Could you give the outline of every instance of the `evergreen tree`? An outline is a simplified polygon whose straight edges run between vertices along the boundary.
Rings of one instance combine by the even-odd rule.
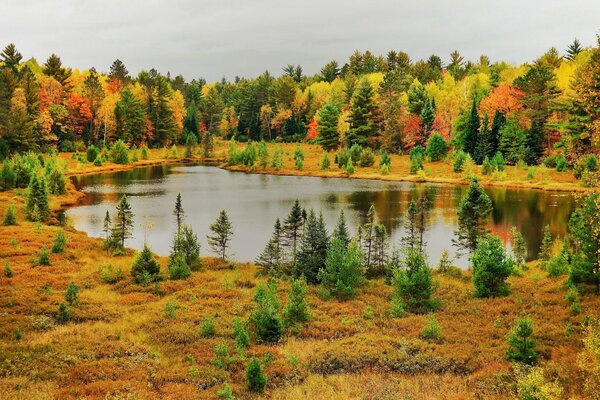
[[[134,214],[131,210],[131,206],[126,195],[123,195],[117,204],[116,208],[117,212],[114,221],[112,229],[112,237],[116,246],[121,249],[124,249],[125,245],[125,240],[132,237],[133,221]]]
[[[486,113],[485,115],[482,124],[474,155],[473,160],[476,164],[481,165],[486,157],[493,156],[493,151],[494,147],[492,140],[492,135],[491,131],[488,126],[488,118]]]
[[[317,275],[321,269],[325,266],[325,262],[327,255],[327,250],[329,243],[328,235],[322,215],[317,218],[313,210],[310,210],[304,226],[300,247],[298,252],[293,275],[297,278],[301,276],[305,277],[308,283],[314,284],[318,283]]]
[[[475,293],[476,297],[498,297],[508,294],[508,285],[505,281],[513,271],[514,262],[507,254],[503,244],[499,237],[488,235],[483,237],[478,238],[476,248],[472,255],[471,259],[473,270],[473,283],[475,287]]]
[[[468,251],[473,252],[477,246],[477,239],[481,237],[487,233],[486,225],[489,215],[492,210],[492,202],[481,186],[474,177],[469,186],[467,194],[461,201],[458,212],[458,228],[455,232],[456,238],[454,241],[455,245]]]
[[[473,100],[470,114],[465,130],[463,140],[463,150],[474,158],[477,146],[478,136],[479,138],[480,121],[477,110],[477,102],[474,97]]]
[[[172,95],[172,90],[166,79],[162,75],[157,75],[154,81],[153,89],[148,98],[148,117],[151,122],[153,130],[153,135],[150,141],[157,145],[165,144],[167,140],[173,137],[176,129],[175,122],[173,118],[173,111],[169,105],[169,101]]]
[[[34,173],[31,178],[28,188],[25,209],[28,219],[35,221],[43,221],[47,219],[50,214],[48,195],[44,178]]]
[[[538,123],[534,123],[528,132],[526,142],[526,146],[525,157],[524,161],[529,165],[536,165],[543,154],[543,142],[544,136],[543,127]]]
[[[366,222],[362,227],[362,238],[363,250],[365,258],[365,264],[368,272],[369,270],[370,272],[372,259],[374,249],[375,231],[375,227],[377,223],[374,205],[372,203],[367,214]]]
[[[71,76],[71,69],[63,67],[61,60],[56,54],[52,54],[47,60],[43,67],[43,71],[45,75],[52,77],[58,81],[63,87],[68,88],[68,82]]]
[[[233,226],[225,210],[222,209],[216,221],[209,227],[213,235],[207,235],[209,245],[213,251],[218,254],[223,261],[226,260],[227,255],[227,251],[230,245],[231,239],[233,235]]]
[[[78,306],[80,302],[79,295],[79,288],[72,280],[68,285],[65,294],[65,300],[69,306]]]
[[[572,44],[569,45],[566,51],[566,56],[564,57],[568,60],[572,60],[580,53],[584,50],[580,42],[577,38],[575,38]]]
[[[291,284],[287,302],[283,311],[283,320],[285,325],[289,327],[297,323],[302,323],[307,322],[310,318],[310,313],[308,309],[308,305],[306,300],[307,288],[305,279],[303,277],[291,280]]]
[[[145,242],[143,249],[135,259],[131,269],[131,274],[135,282],[145,284],[149,282],[159,280],[160,267],[151,250]]]
[[[377,141],[378,137],[379,113],[377,104],[373,101],[374,91],[370,83],[367,79],[363,79],[359,84],[358,88],[351,105],[349,118],[350,128],[346,133],[346,142],[349,147],[355,144],[362,146],[368,146]]]
[[[277,289],[274,281],[269,280],[268,284],[260,284],[257,288],[254,298],[255,306],[250,318],[252,324],[257,337],[260,342],[271,344],[276,343],[280,339],[283,332],[283,324],[279,312],[280,305],[277,296]]]
[[[183,224],[180,232],[176,232],[173,242],[170,257],[173,258],[177,255],[181,255],[191,271],[195,271],[199,270],[202,264],[200,257],[200,244],[198,240],[197,234],[193,231],[191,227]]]
[[[145,140],[146,124],[146,113],[143,105],[128,87],[121,92],[121,96],[115,107],[116,134],[118,138],[127,142],[132,141],[135,143],[139,143]]]
[[[388,245],[388,235],[387,230],[383,224],[379,224],[375,226],[374,246],[373,259],[373,267],[369,272],[371,276],[380,276],[384,275],[387,263],[388,253],[387,255]]]
[[[433,133],[427,142],[426,153],[429,157],[432,162],[438,161],[442,159],[446,156],[447,150],[448,150],[447,145],[443,138],[437,133]]]
[[[516,321],[507,339],[509,347],[506,353],[508,360],[515,362],[519,362],[530,365],[534,365],[537,359],[537,354],[535,350],[536,344],[535,340],[533,338],[533,324],[531,318],[527,317]]]
[[[15,207],[13,205],[9,205],[6,210],[4,217],[3,224],[5,226],[10,226],[17,225],[17,220]]]
[[[181,198],[181,194],[179,192],[176,198],[175,206],[173,211],[173,215],[175,216],[177,228],[177,232],[180,233],[184,217],[184,210],[182,204]]]
[[[416,143],[418,145],[425,146],[429,138],[435,118],[435,114],[432,105],[431,101],[428,97],[420,114],[421,126],[421,136]]]
[[[337,238],[341,240],[346,246],[350,243],[351,238],[346,222],[344,212],[345,211],[341,210],[335,227],[332,235],[332,239]]]
[[[257,358],[253,357],[249,362],[246,368],[246,377],[248,384],[248,389],[252,392],[263,393],[266,385],[267,379],[263,374],[262,367],[260,363]]]
[[[338,118],[339,120],[340,110],[337,104],[326,104],[321,109],[317,120],[318,126],[318,142],[320,143],[324,150],[329,151],[339,147]]]
[[[120,87],[124,86],[130,80],[129,73],[127,69],[122,61],[117,58],[112,64],[108,75],[111,82],[115,83],[118,82]]]
[[[486,148],[490,151],[485,154],[485,155],[492,159],[499,149],[500,137],[500,133],[502,128],[506,122],[506,118],[504,114],[497,109],[492,120],[492,125],[489,134],[489,138],[490,146]]]
[[[19,65],[23,57],[21,53],[17,51],[16,47],[13,43],[9,43],[4,49],[0,55],[2,59],[4,68],[10,69],[13,73],[17,73]]]
[[[362,253],[359,245],[357,241],[353,239],[347,246],[339,237],[334,237],[328,250],[325,264],[325,268],[321,269],[318,274],[318,279],[322,282],[323,286],[339,299],[346,299],[356,296],[356,290],[364,280],[365,271],[362,266]]]
[[[544,228],[542,243],[539,252],[539,259],[543,261],[549,261],[552,256],[552,238],[549,225],[546,225]]]
[[[527,246],[524,238],[522,234],[518,231],[516,227],[513,226],[510,231],[510,235],[512,246],[512,250],[517,267],[521,267],[525,265],[527,254]]]
[[[304,220],[302,216],[302,210],[297,199],[284,222],[283,227],[283,240],[284,246],[289,248],[292,256],[292,266],[296,264],[297,254],[297,246],[302,234]]]
[[[283,230],[279,218],[277,218],[274,227],[273,234],[260,255],[256,261],[257,264],[263,267],[264,274],[275,275],[281,274],[282,270],[281,269],[284,261],[283,244]]]
[[[392,284],[394,288],[393,300],[398,304],[402,304],[402,307],[406,307],[409,311],[417,313],[425,313],[430,311],[435,308],[436,303],[432,298],[434,288],[430,268],[427,264],[424,253],[419,250],[407,249],[400,269],[396,269],[393,273],[393,279]]]
[[[568,224],[571,247],[572,258],[570,276],[570,281],[575,284],[584,283],[594,284],[596,287],[596,293],[600,295],[600,228],[600,194],[594,193],[586,196],[572,214]]]
[[[105,236],[105,241],[107,244],[110,238],[111,230],[111,218],[108,210],[107,209],[103,222],[103,228],[102,230]]]
[[[191,275],[191,270],[189,266],[186,261],[184,254],[181,252],[177,252],[171,255],[167,268],[169,272],[169,276],[171,280],[183,280],[187,278]]]

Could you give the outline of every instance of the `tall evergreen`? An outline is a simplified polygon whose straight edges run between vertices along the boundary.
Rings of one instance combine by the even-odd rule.
[[[117,137],[125,141],[133,141],[139,143],[145,140],[146,124],[146,113],[143,105],[131,91],[129,87],[121,92],[121,98],[116,104],[114,111],[115,115],[116,129]]]
[[[25,209],[28,219],[35,221],[43,221],[47,219],[50,214],[50,210],[48,197],[48,193],[46,187],[45,180],[42,176],[38,176],[38,174],[34,173],[31,178],[27,192]]]
[[[480,122],[477,109],[477,102],[475,98],[473,98],[471,110],[466,126],[463,139],[463,147],[464,151],[474,157],[477,146],[478,136],[479,136]]]
[[[381,276],[385,274],[388,256],[388,238],[389,238],[386,227],[382,224],[375,225],[374,245],[373,260],[373,265],[371,271],[369,271],[371,276]]]
[[[314,284],[318,283],[317,275],[320,269],[324,268],[327,255],[327,251],[329,244],[329,238],[322,215],[317,218],[313,210],[310,210],[304,227],[300,247],[298,251],[297,258],[293,271],[293,275],[297,278],[303,275],[306,279],[308,283]]]
[[[185,263],[191,271],[195,271],[199,270],[201,266],[200,251],[200,244],[197,235],[190,226],[183,224],[178,232],[176,232],[174,237],[170,256],[172,259],[179,255],[182,256]]]
[[[488,117],[485,113],[481,127],[479,137],[476,146],[475,153],[473,157],[473,161],[478,164],[482,164],[485,158],[486,157],[490,158],[495,154],[491,131],[488,125]]]
[[[351,238],[346,222],[345,216],[343,210],[341,210],[335,227],[332,235],[332,239],[337,238],[341,240],[346,246],[350,243]]]
[[[105,241],[108,242],[110,238],[111,230],[111,226],[112,224],[110,214],[108,210],[107,209],[103,222],[103,228],[102,230],[105,235]]]
[[[177,228],[177,232],[180,233],[184,217],[184,210],[182,204],[181,198],[181,194],[179,192],[176,198],[175,206],[173,211],[173,215],[175,216]]]
[[[45,75],[52,77],[58,81],[63,87],[67,88],[68,84],[68,80],[70,79],[72,73],[70,68],[63,67],[61,60],[56,54],[52,54],[47,60],[43,67],[43,71]]]
[[[334,296],[340,299],[346,299],[356,296],[356,289],[363,283],[365,272],[362,263],[363,256],[359,245],[355,239],[351,241],[349,245],[345,245],[339,238],[334,237],[328,250],[324,268],[319,271],[318,278],[326,289],[330,291]]]
[[[281,274],[284,260],[283,243],[283,230],[279,218],[277,218],[271,238],[267,243],[262,253],[261,253],[256,261],[257,264],[263,267],[265,273],[271,275],[276,275]]]
[[[338,121],[340,113],[340,107],[336,104],[326,104],[321,109],[317,120],[318,126],[318,142],[327,152],[338,147],[340,143],[340,139],[338,131]]]
[[[569,45],[566,51],[566,56],[564,57],[568,60],[572,60],[580,53],[584,50],[582,46],[581,47],[581,43],[577,38],[575,39],[574,39],[573,43]]]
[[[222,209],[216,221],[209,227],[213,235],[207,235],[209,245],[213,251],[219,255],[222,260],[226,260],[228,250],[233,234],[233,226],[225,210]]]
[[[363,79],[360,83],[352,102],[350,109],[350,116],[348,121],[350,124],[350,128],[346,133],[346,142],[348,147],[357,144],[361,146],[368,146],[375,143],[378,138],[379,114],[378,105],[373,101],[374,91],[370,83],[367,79]]]
[[[470,184],[466,196],[461,200],[458,211],[458,227],[455,232],[456,238],[454,241],[455,245],[472,253],[477,248],[477,240],[488,232],[486,226],[489,215],[492,210],[492,202],[479,183],[477,178],[473,178]]]
[[[492,121],[492,125],[490,131],[490,141],[491,145],[489,149],[492,153],[486,153],[486,156],[492,160],[493,157],[499,149],[500,137],[500,132],[502,128],[506,122],[506,118],[504,114],[500,111],[496,110]]]
[[[124,249],[125,240],[132,237],[133,223],[133,219],[134,215],[131,209],[131,206],[126,195],[123,195],[117,204],[116,209],[117,210],[112,229],[112,237],[115,243],[120,249]]]
[[[370,270],[371,266],[372,259],[374,251],[375,227],[377,224],[376,217],[375,208],[372,203],[367,214],[366,222],[362,225],[362,239],[363,251],[365,259],[365,264],[368,272]]]
[[[421,135],[419,139],[416,143],[418,145],[425,146],[430,135],[433,125],[435,118],[435,113],[432,104],[431,99],[428,97],[426,100],[423,108],[420,115],[421,123]]]
[[[303,212],[298,200],[296,200],[283,224],[283,242],[285,246],[289,248],[290,253],[292,257],[292,266],[296,264],[298,243],[301,237],[304,223]]]

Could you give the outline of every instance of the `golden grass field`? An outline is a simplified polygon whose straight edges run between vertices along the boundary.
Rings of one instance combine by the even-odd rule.
[[[185,281],[163,281],[159,287],[134,285],[128,273],[135,253],[129,249],[124,256],[111,257],[103,250],[102,241],[65,227],[68,241],[64,254],[51,254],[51,266],[36,266],[32,260],[43,246],[49,248],[59,227],[26,222],[22,212],[24,189],[0,193],[0,216],[11,203],[18,207],[18,226],[0,227],[0,268],[8,261],[15,274],[12,278],[0,275],[0,399],[215,399],[224,382],[230,383],[236,398],[262,398],[246,390],[245,367],[248,357],[257,356],[265,362],[268,382],[264,398],[289,399],[515,399],[515,378],[510,364],[505,359],[506,337],[516,316],[530,315],[533,319],[541,366],[548,381],[556,381],[564,388],[563,398],[580,399],[600,397],[577,362],[582,349],[585,319],[600,317],[600,298],[587,291],[582,292],[581,313],[574,315],[566,298],[566,277],[552,279],[533,262],[521,275],[510,277],[511,296],[497,299],[474,299],[469,272],[453,277],[434,273],[438,286],[435,296],[442,301],[436,316],[442,328],[443,341],[431,344],[418,338],[427,316],[409,314],[401,318],[389,317],[391,290],[381,279],[368,281],[356,298],[344,302],[321,299],[311,286],[309,300],[312,319],[300,329],[288,332],[276,346],[257,345],[253,340],[245,355],[236,354],[232,333],[233,317],[248,318],[252,308],[252,298],[257,284],[267,278],[256,276],[256,265],[241,262],[232,266],[212,258],[204,257],[202,269]],[[381,177],[375,168],[357,168],[353,177],[420,180],[460,183],[465,180],[446,163],[427,163],[425,177],[409,176],[407,156],[392,156],[392,173]],[[525,180],[525,170],[508,166],[506,181],[494,182],[483,176],[482,183],[556,190],[583,190],[570,173],[560,173],[540,167],[533,180]],[[320,171],[321,149],[304,143],[305,163],[302,171],[295,170],[291,157],[296,145],[284,145],[285,169],[255,172],[328,176],[345,176],[333,163],[331,171]],[[62,326],[51,322],[70,280],[80,287],[81,304],[73,309],[74,320]],[[214,346],[223,341],[229,345],[231,361],[225,370],[211,364]],[[87,164],[77,167],[67,154],[71,174],[102,172],[132,167],[106,163],[101,168]],[[125,279],[114,284],[103,283],[100,271],[109,265],[123,268]],[[67,195],[51,199],[54,211],[74,202],[81,196],[70,183]],[[202,338],[198,327],[205,316],[215,317],[216,337]],[[163,150],[153,150],[149,161],[138,161],[136,165],[174,161],[162,159]],[[278,296],[284,305],[290,282],[279,281]],[[226,157],[226,143],[217,143],[215,159]],[[164,311],[167,304],[176,305],[175,318],[169,318]],[[160,261],[164,273],[168,261],[163,256]],[[21,330],[22,338],[17,340],[16,331]]]

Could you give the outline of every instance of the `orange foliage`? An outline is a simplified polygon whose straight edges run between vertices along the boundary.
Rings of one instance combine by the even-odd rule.
[[[307,136],[309,140],[313,140],[317,137],[318,133],[318,124],[315,118],[316,117],[313,117],[310,122],[307,126],[308,130],[307,132]]]
[[[410,150],[415,144],[419,139],[421,132],[421,118],[417,115],[411,114],[408,118],[404,131],[404,150]]]
[[[65,102],[65,106],[69,112],[66,123],[70,128],[73,134],[77,136],[82,134],[86,123],[90,121],[92,117],[88,99],[74,92],[71,92]]]
[[[523,94],[523,92],[511,86],[505,84],[497,87],[480,102],[479,108],[481,114],[487,114],[489,119],[491,121],[497,109],[506,115],[508,115],[522,108],[523,106],[520,100]]]

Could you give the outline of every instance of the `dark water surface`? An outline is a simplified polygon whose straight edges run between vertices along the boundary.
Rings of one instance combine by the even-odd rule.
[[[429,216],[429,229],[426,235],[428,259],[435,264],[445,248],[453,255],[456,251],[451,244],[457,219],[455,210],[468,187],[437,184],[421,184],[372,180],[274,176],[225,171],[216,167],[204,166],[164,165],[134,169],[122,172],[74,177],[75,184],[88,195],[76,206],[66,211],[76,228],[96,237],[102,237],[103,216],[108,209],[113,216],[116,203],[123,194],[128,194],[135,217],[134,237],[126,245],[140,249],[145,239],[155,252],[162,255],[168,254],[175,227],[175,221],[172,212],[177,193],[181,193],[186,215],[185,221],[197,232],[202,244],[202,255],[208,255],[206,235],[221,209],[226,209],[233,223],[235,235],[232,244],[232,252],[235,259],[242,261],[252,261],[259,255],[270,236],[276,217],[284,219],[296,198],[305,209],[321,210],[330,232],[342,208],[353,231],[359,223],[363,223],[370,205],[374,204],[379,221],[385,225],[390,235],[390,246],[398,245],[403,233],[404,216],[409,202],[427,191],[433,200],[433,207]],[[553,236],[564,235],[568,218],[575,205],[574,198],[570,193],[549,192],[519,189],[486,188],[493,202],[492,230],[506,241],[511,227],[516,226],[524,235],[528,245],[529,258],[536,256],[541,242],[543,227],[549,223]],[[466,266],[466,259],[457,260],[457,265]]]

